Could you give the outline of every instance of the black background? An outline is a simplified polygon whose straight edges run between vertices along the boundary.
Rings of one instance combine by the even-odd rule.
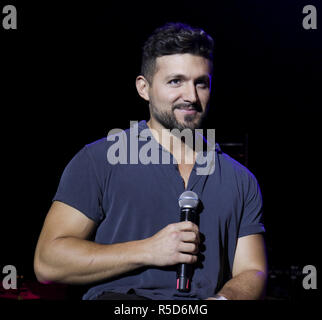
[[[316,265],[319,273],[320,243],[320,155],[321,137],[320,130],[321,108],[322,40],[321,33],[322,9],[320,1],[210,1],[201,1],[119,2],[111,4],[95,1],[85,3],[61,1],[13,1],[1,3],[0,18],[3,5],[15,4],[18,12],[18,30],[0,30],[1,176],[1,245],[0,267],[9,264],[16,265],[19,274],[34,280],[32,265],[34,249],[46,214],[49,208],[63,170],[75,153],[86,144],[103,137],[113,128],[127,128],[131,120],[148,119],[148,107],[135,91],[135,77],[139,74],[141,48],[148,35],[157,27],[167,22],[178,21],[201,27],[214,37],[216,44],[214,78],[208,127],[216,129],[216,140],[238,140],[247,133],[249,138],[249,156],[248,167],[256,176],[261,187],[264,201],[267,249],[269,256],[270,270],[280,269],[287,274],[292,266]],[[293,288],[287,279],[273,284],[281,288],[281,292],[272,289],[271,295],[281,298],[313,296],[317,291],[305,291],[300,284]],[[318,30],[306,30],[302,27],[303,7],[309,4],[317,6]]]

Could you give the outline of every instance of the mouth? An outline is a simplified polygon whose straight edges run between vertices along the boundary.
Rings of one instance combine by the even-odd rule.
[[[177,108],[179,112],[186,114],[195,114],[199,111],[195,110],[197,109],[191,106],[183,106],[178,108]]]
[[[179,111],[185,114],[195,114],[198,112],[194,109],[179,109]]]

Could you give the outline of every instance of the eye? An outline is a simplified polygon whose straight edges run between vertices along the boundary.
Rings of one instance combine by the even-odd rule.
[[[181,79],[175,78],[176,79],[171,79],[168,83],[168,84],[173,85],[179,85],[181,83]]]
[[[203,80],[201,80],[197,82],[196,85],[200,88],[204,89],[209,88],[209,81]]]

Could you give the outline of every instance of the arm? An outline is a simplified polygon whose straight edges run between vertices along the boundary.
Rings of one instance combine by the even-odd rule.
[[[79,211],[61,202],[55,201],[49,211],[37,244],[34,260],[34,268],[37,279],[41,282],[55,282],[84,284],[110,278],[147,265],[161,266],[182,263],[194,263],[197,259],[196,253],[199,239],[197,226],[186,222],[169,225],[150,238],[140,240],[114,244],[100,244],[87,240],[95,228],[95,223]]]
[[[267,275],[267,266],[264,240],[262,235],[258,234],[255,234],[239,238],[237,244],[232,273],[232,279],[228,281],[218,293],[220,295],[230,300],[255,300],[264,298]],[[217,300],[214,298],[208,298],[208,300]]]

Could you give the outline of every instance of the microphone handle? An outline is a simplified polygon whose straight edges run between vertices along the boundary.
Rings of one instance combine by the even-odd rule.
[[[191,208],[182,208],[180,214],[180,222],[185,221],[190,221],[195,222],[195,210]]]
[[[192,273],[192,265],[183,263],[177,266],[177,290],[181,291],[182,292],[186,292],[190,290],[190,285]],[[180,214],[180,222],[185,221],[190,221],[195,222],[195,210],[191,208],[182,208]]]

